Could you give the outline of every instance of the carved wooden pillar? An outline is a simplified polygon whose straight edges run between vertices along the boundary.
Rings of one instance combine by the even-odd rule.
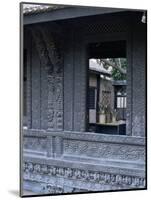
[[[147,33],[146,28],[146,24],[140,23],[139,23],[137,19],[136,20],[133,26],[133,52],[132,57],[133,61],[132,66],[133,71],[132,84],[133,95],[132,104],[132,135],[135,136],[142,137],[146,137],[146,42],[147,38],[146,33]]]
[[[35,41],[36,48],[38,53],[41,64],[41,86],[40,90],[41,102],[41,124],[41,129],[46,129],[50,131],[62,131],[63,129],[63,60],[61,56],[60,49],[60,44],[58,44],[58,40],[55,39],[53,34],[52,34],[51,30],[48,30],[48,27],[37,25],[30,30]],[[55,137],[48,137],[47,139],[48,151],[47,156],[50,157],[60,157],[62,154],[62,138],[58,137],[60,138],[53,136]]]
[[[33,37],[35,41],[36,47],[38,51],[40,60],[42,65],[42,69],[43,71],[47,70],[47,92],[48,92],[46,97],[46,93],[44,98],[43,96],[41,97],[46,99],[47,96],[47,129],[51,130],[52,131],[59,131],[63,130],[63,64],[61,55],[59,51],[59,49],[52,34],[46,27],[34,26],[31,30]],[[46,122],[42,119],[41,119],[43,123],[42,123],[45,128],[45,124]],[[43,109],[41,109],[41,114],[43,111]],[[45,106],[44,102],[42,106]],[[44,110],[46,111],[46,107]]]
[[[27,51],[26,50],[27,56],[26,54],[27,61],[26,66],[27,64],[27,72],[26,70],[27,76],[27,90],[26,88],[27,96],[26,102],[27,104],[27,126],[29,130],[32,126],[32,122],[31,117],[32,116],[31,111],[31,97],[32,99],[31,94],[31,61],[30,57],[31,53],[31,49],[32,39],[29,31],[27,30],[25,30],[24,37],[24,47]]]
[[[46,48],[48,51],[48,55],[50,59],[51,65],[51,67],[48,67],[48,129],[52,131],[59,131],[63,130],[63,64],[62,57],[60,51],[59,46],[53,36],[49,30],[45,29],[42,33],[46,46]]]

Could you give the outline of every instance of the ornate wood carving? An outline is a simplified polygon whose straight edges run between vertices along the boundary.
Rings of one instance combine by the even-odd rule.
[[[47,145],[46,147],[47,143],[47,138],[45,137],[34,137],[30,136],[32,137],[24,137],[24,149],[42,152],[47,152],[47,147],[46,149]]]
[[[56,39],[51,30],[48,29],[48,27],[44,26],[37,25],[32,27],[31,32],[34,39],[35,43],[43,69],[47,70],[47,74],[48,92],[48,129],[53,130],[62,130],[63,128],[63,64],[61,55],[60,44],[58,44],[58,39]]]
[[[139,177],[127,175],[115,174],[97,171],[85,170],[78,169],[67,167],[63,167],[47,165],[33,163],[29,162],[25,162],[24,165],[24,180],[28,180],[33,181],[42,182],[49,186],[49,183],[50,185],[52,179],[56,178],[57,183],[57,179],[64,178],[64,182],[65,181],[71,180],[69,182],[72,180],[76,185],[78,189],[84,189],[80,187],[82,186],[81,185],[87,186],[85,185],[88,184],[86,189],[89,191],[93,191],[92,187],[91,189],[92,183],[96,185],[98,190],[102,191],[102,186],[106,186],[106,188],[113,189],[121,189],[125,188],[126,189],[137,188],[141,188],[145,187],[145,178],[143,177]],[[57,184],[52,186],[57,188]],[[75,187],[73,184],[71,187]]]
[[[111,143],[97,142],[83,141],[77,140],[73,140],[65,139],[63,144],[64,148],[63,152],[67,155],[73,156],[88,157],[92,157],[108,159],[116,159],[123,160],[140,161],[144,161],[145,157],[145,150],[143,146],[130,145]]]

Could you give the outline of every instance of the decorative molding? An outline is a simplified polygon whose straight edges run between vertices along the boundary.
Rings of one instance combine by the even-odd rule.
[[[46,152],[47,150],[47,138],[45,137],[24,137],[23,142],[25,151],[26,150],[30,150],[37,151]]]
[[[118,189],[122,188],[124,187],[128,189],[133,188],[144,188],[145,186],[145,178],[143,177],[130,176],[117,174],[106,173],[97,171],[85,170],[77,169],[68,167],[50,166],[51,165],[38,164],[29,162],[25,162],[23,168],[24,166],[24,180],[36,181],[39,182],[39,181],[44,182],[48,184],[54,177],[60,179],[58,180],[62,180],[60,178],[71,180],[86,182],[94,183],[95,184],[99,184],[101,189],[102,184],[103,185],[109,185],[115,187],[113,188],[118,187]]]
[[[110,135],[97,133],[89,132],[71,131],[58,131],[52,132],[48,130],[30,129],[24,129],[24,135],[33,136],[50,136],[48,135],[55,136],[60,136],[64,138],[65,139],[78,140],[83,141],[98,142],[115,144],[132,145],[145,147],[145,138],[143,137],[126,136],[118,135]]]
[[[142,146],[129,145],[103,142],[85,141],[76,140],[70,139],[64,139],[63,145],[64,147],[64,154],[69,155],[75,156],[92,157],[99,158],[123,160],[128,161],[126,160],[133,161],[144,161],[145,157],[145,148]]]
[[[106,159],[111,162],[110,163],[114,161],[123,163],[122,166],[126,166],[125,161],[129,165],[134,165],[134,166],[143,168],[145,165],[145,155],[146,153],[144,143],[144,138],[139,138],[123,136],[110,136],[112,135],[107,136],[99,134],[82,132],[74,132],[64,131],[36,130],[32,129],[30,130],[24,129],[24,147],[26,150],[33,150],[32,155],[36,150],[43,152],[44,147],[48,157],[61,157],[76,160],[82,159],[82,161],[90,160],[94,162],[101,162]],[[59,110],[58,113],[59,115]]]
[[[43,186],[43,192],[45,193],[56,194],[65,193],[64,189],[61,187],[57,187],[50,184],[45,184],[47,185]]]

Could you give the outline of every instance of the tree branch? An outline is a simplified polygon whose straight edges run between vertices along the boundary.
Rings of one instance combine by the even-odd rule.
[[[117,64],[117,61],[116,64],[106,59],[100,59],[100,61],[104,62],[106,65],[111,66],[114,68],[115,68],[121,72],[119,73],[126,74],[126,70],[121,67],[121,63],[119,59]]]

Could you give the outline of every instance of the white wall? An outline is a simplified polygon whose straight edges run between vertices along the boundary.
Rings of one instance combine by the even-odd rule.
[[[102,93],[103,91],[107,91],[111,92],[111,97],[110,101],[111,105],[110,103],[112,110],[114,107],[114,87],[112,86],[112,82],[109,80],[102,78],[100,78],[100,86],[99,97],[100,101],[98,102],[102,102]],[[96,123],[96,109],[97,105],[95,103],[95,109],[89,109],[89,123]],[[97,88],[97,76],[96,74],[91,74],[89,77],[89,87],[95,87]],[[97,89],[96,88],[95,96],[95,100],[97,97]]]
[[[97,97],[97,76],[95,74],[91,74],[90,76],[89,74],[89,87],[95,87],[96,88],[95,93],[95,101]],[[95,109],[89,109],[89,123],[96,123],[96,100],[95,102]]]

